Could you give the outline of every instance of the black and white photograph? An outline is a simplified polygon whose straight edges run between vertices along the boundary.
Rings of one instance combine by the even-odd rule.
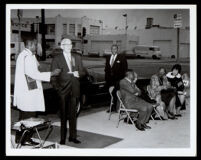
[[[196,5],[126,5],[48,4],[6,4],[6,155],[17,156],[141,156],[196,156],[197,98],[196,66],[197,59],[196,22]]]

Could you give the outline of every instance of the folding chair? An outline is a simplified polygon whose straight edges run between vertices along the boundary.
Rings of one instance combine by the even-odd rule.
[[[109,91],[111,98],[109,112],[109,120],[110,120],[112,112],[113,98],[112,91],[114,90],[114,86],[111,86],[109,89]]]
[[[160,105],[156,103],[157,104],[154,104],[152,105],[153,109],[154,112],[151,114],[151,119],[154,120],[153,116],[156,115],[158,116],[161,121],[162,119],[159,113],[156,108]],[[147,89],[148,95],[149,96],[151,100],[152,99],[154,98],[151,98],[150,93],[150,85],[147,85]]]
[[[51,125],[51,121],[44,121],[43,123],[36,125],[32,125],[34,126],[26,127],[22,122],[20,126],[15,126],[15,124],[12,124],[12,125],[11,129],[15,131],[23,131],[22,136],[21,136],[19,141],[16,147],[13,144],[12,139],[11,141],[14,148],[21,148],[21,144],[27,132],[31,132],[35,131],[40,142],[39,145],[38,145],[33,148],[43,148],[45,143],[45,142],[50,134],[53,128],[52,123]],[[45,130],[43,129],[47,129],[46,132],[45,136],[43,142],[39,133],[40,130]]]
[[[130,113],[135,113],[139,114],[138,110],[134,109],[126,109],[126,108],[123,103],[122,100],[120,91],[117,91],[117,96],[120,103],[120,105],[118,115],[119,113],[118,118],[117,129],[119,125],[119,122],[127,117],[128,117],[127,120],[127,124],[129,119],[134,126],[134,121],[138,120],[137,119],[137,118],[132,119],[130,115]]]

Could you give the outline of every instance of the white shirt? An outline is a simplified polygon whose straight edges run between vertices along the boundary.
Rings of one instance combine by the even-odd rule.
[[[125,79],[129,82],[132,83],[130,79],[126,77]]]
[[[112,60],[114,57],[114,62],[117,56],[117,54],[113,55],[113,53],[110,58],[110,64],[112,67]]]
[[[65,58],[67,64],[70,72],[72,72],[72,68],[71,59],[72,61],[71,53],[64,53],[63,51],[63,54]]]

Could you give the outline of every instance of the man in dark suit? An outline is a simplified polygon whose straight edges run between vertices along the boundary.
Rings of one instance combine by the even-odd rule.
[[[108,57],[106,57],[105,72],[105,77],[106,83],[108,87],[114,86],[114,88],[112,93],[113,97],[113,100],[112,111],[116,112],[117,110],[116,106],[117,102],[117,97],[116,93],[118,89],[119,91],[119,81],[124,78],[126,72],[128,68],[127,61],[124,55],[122,54],[118,54],[118,46],[116,45],[112,45],[111,47],[112,55]],[[106,111],[109,112],[109,111],[110,110]]]
[[[152,105],[141,98],[139,97],[141,94],[141,92],[139,88],[135,85],[137,79],[135,77],[136,73],[135,73],[131,70],[130,70],[126,72],[126,77],[120,81],[120,89],[122,100],[124,104],[127,109],[136,109],[139,111],[139,115],[138,119],[135,123],[136,127],[137,128],[142,131],[143,131],[146,129],[150,129],[151,127],[145,124],[148,123],[150,117],[153,109]]]
[[[63,53],[58,55],[52,60],[51,69],[52,71],[56,68],[62,69],[61,70],[61,74],[57,77],[52,77],[51,79],[51,83],[56,90],[58,94],[60,99],[61,127],[61,139],[60,144],[65,144],[65,142],[67,131],[67,115],[69,118],[69,131],[70,129],[69,141],[71,141],[75,143],[82,143],[77,139],[76,130],[76,106],[78,102],[78,100],[80,96],[80,85],[79,78],[83,76],[84,76],[85,73],[83,69],[82,60],[80,55],[75,54],[71,53],[72,45],[72,43],[70,39],[63,39],[61,42],[61,47],[63,51]]]

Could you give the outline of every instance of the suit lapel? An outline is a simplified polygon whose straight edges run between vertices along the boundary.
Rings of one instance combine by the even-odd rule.
[[[111,68],[113,68],[115,66],[118,59],[118,54],[117,54],[116,58]]]
[[[63,65],[65,69],[66,67],[67,72],[70,71],[69,67],[68,66],[65,58],[62,52],[61,59],[61,61],[62,67]]]

